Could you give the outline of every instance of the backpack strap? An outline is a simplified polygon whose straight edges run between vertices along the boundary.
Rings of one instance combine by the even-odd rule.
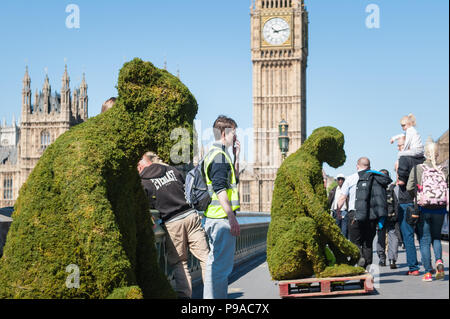
[[[414,166],[413,171],[414,169],[414,186],[415,184],[414,190],[415,188],[415,194],[413,199],[414,203],[414,207],[417,212],[418,210],[417,198],[418,190],[417,173],[417,166]],[[423,165],[425,164],[420,164]]]

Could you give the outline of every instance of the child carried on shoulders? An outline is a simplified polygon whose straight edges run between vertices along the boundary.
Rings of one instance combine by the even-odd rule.
[[[407,115],[409,116],[404,116],[400,122],[402,128],[406,133],[393,136],[390,141],[391,145],[395,141],[405,136],[405,140],[403,148],[399,150],[397,158],[399,159],[402,156],[423,157],[424,153],[424,146],[421,137],[415,128],[416,124],[416,117],[412,114]]]

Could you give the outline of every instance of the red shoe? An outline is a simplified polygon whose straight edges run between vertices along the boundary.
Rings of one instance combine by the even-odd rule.
[[[436,272],[435,279],[438,280],[444,279],[445,275],[444,270],[444,265],[442,260],[438,260],[436,263]]]
[[[414,270],[416,271],[408,271],[407,274],[409,276],[418,276],[420,274],[418,270]]]
[[[432,280],[432,274],[429,272],[427,273],[423,276],[422,281],[429,282],[433,281]]]

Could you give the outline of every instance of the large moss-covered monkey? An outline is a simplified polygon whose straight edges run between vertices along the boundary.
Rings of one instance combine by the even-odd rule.
[[[170,150],[177,141],[170,138],[171,131],[178,127],[186,128],[192,135],[194,118],[197,112],[196,100],[186,87],[175,77],[167,72],[139,59],[124,64],[119,74],[117,102],[112,109],[73,128],[59,137],[45,152],[21,189],[0,266],[0,298],[176,298],[173,290],[158,265],[152,223],[147,199],[141,186],[136,168],[140,155],[149,150],[156,152],[164,162],[170,162]]]
[[[322,167],[324,162],[335,168],[343,165],[346,159],[343,134],[338,130],[332,127],[322,127],[314,131],[297,152],[288,157],[279,168],[276,179],[271,211],[271,221],[268,234],[267,251],[267,260],[272,278],[278,280],[299,279],[315,275],[319,277],[357,274],[365,271],[361,268],[350,266],[356,263],[359,257],[359,249],[342,235],[338,226],[328,212],[326,193],[323,182]],[[336,259],[336,263],[332,265],[332,258],[327,258],[326,251],[329,247]]]

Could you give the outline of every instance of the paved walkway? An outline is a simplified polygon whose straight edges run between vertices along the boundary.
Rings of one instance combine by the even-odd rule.
[[[449,282],[448,278],[449,252],[449,246],[448,241],[442,241],[445,270],[446,275],[444,280],[429,282],[422,282],[423,269],[421,266],[421,275],[416,277],[404,275],[408,270],[406,262],[406,253],[404,249],[399,248],[399,252],[398,269],[392,270],[388,267],[380,267],[380,274],[379,279],[375,281],[375,292],[369,295],[354,295],[338,297],[325,297],[336,299],[445,299],[449,299]],[[266,260],[265,259],[265,254],[234,270],[230,278],[229,293],[229,299],[280,299],[278,285],[276,281],[272,281],[269,272]],[[200,299],[202,296],[202,287],[201,285],[194,288],[193,298]],[[378,265],[378,258],[374,251],[374,263]],[[416,243],[418,257],[420,262],[420,253],[418,243]]]

